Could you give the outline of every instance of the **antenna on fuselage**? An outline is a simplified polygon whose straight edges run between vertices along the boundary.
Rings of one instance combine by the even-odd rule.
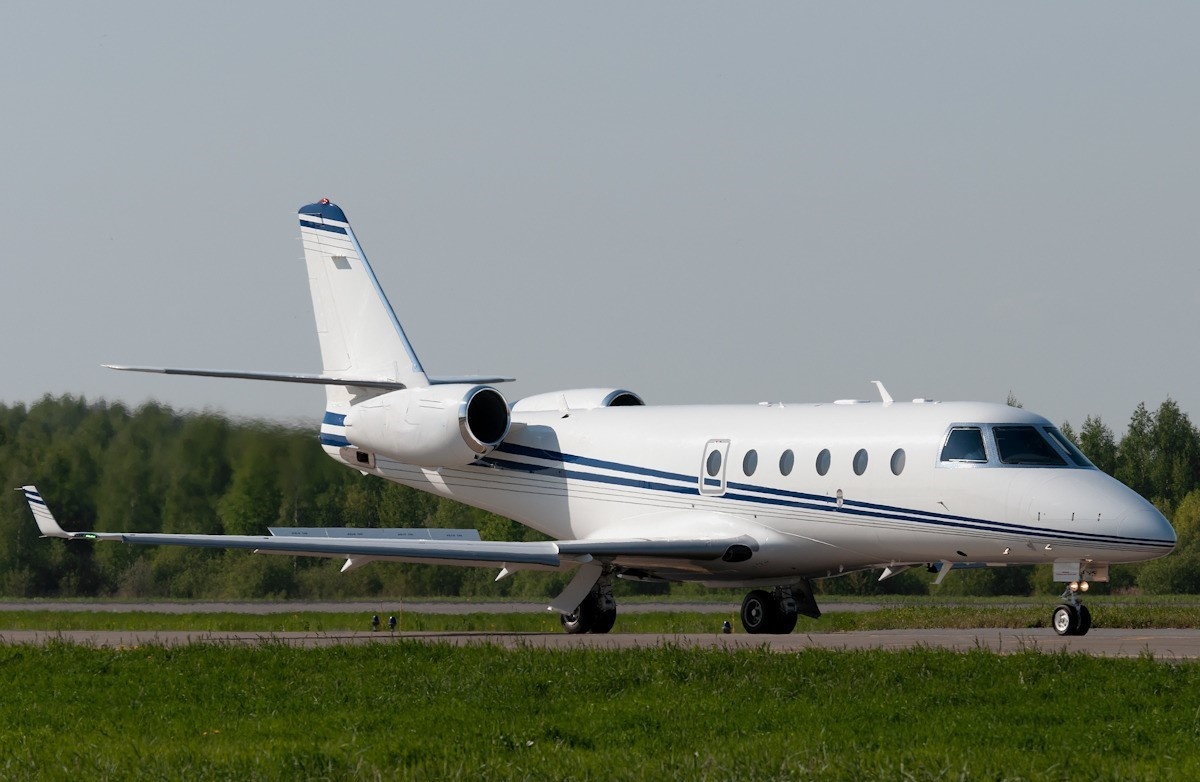
[[[881,381],[877,380],[873,380],[872,383],[876,386],[881,398],[881,400],[885,406],[892,404],[894,400],[886,389]]]

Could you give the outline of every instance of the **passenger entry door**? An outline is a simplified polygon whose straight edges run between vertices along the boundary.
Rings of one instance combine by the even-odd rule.
[[[724,495],[726,488],[726,465],[730,439],[712,439],[707,442],[703,454],[699,477],[699,490],[701,495],[717,496]]]

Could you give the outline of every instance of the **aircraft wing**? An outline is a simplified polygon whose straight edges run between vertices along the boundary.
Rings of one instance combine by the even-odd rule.
[[[467,566],[501,566],[511,571],[523,568],[556,568],[589,563],[599,558],[646,557],[661,559],[740,561],[748,557],[756,542],[747,536],[687,539],[677,538],[639,538],[522,542],[482,541],[475,530],[324,528],[271,528],[272,535],[258,536],[120,532],[69,532],[61,528],[35,486],[22,487],[43,537],[83,540],[112,540],[138,545],[172,545],[194,547],[248,549],[260,553],[337,558],[346,558],[345,571],[370,561],[383,560]]]

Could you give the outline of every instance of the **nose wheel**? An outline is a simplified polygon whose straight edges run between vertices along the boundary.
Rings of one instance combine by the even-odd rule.
[[[1079,600],[1076,592],[1069,589],[1063,595],[1064,602],[1056,607],[1053,612],[1051,624],[1056,633],[1061,636],[1081,636],[1086,634],[1091,626],[1091,617],[1089,609]]]

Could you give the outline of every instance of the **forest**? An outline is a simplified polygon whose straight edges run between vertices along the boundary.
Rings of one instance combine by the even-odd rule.
[[[137,408],[69,396],[45,397],[31,405],[0,405],[0,473],[11,488],[34,482],[66,528],[77,529],[244,534],[267,534],[267,526],[449,527],[478,529],[484,539],[537,540],[540,534],[502,517],[351,471],[327,458],[317,443],[315,429],[298,430],[260,421],[232,420],[213,413],[180,413],[154,402]],[[566,581],[562,573],[523,572],[498,582],[490,569],[378,563],[341,575],[340,560],[255,555],[239,551],[72,543],[42,540],[20,492],[0,491],[0,597],[72,597],[252,599],[333,599],[432,596],[541,598],[555,594]],[[1139,565],[1114,567],[1109,590],[1124,593],[1200,593],[1200,432],[1172,399],[1152,410],[1139,404],[1120,437],[1098,417],[1088,416],[1080,427],[1060,426],[1097,466],[1150,499],[1174,523],[1180,542],[1172,556]],[[941,586],[930,587],[932,576],[914,569],[882,583],[873,572],[818,581],[819,592],[843,594],[911,593],[1024,595],[1058,593],[1046,566],[986,569],[953,574]],[[700,594],[710,591],[693,585],[622,583],[618,593]]]

